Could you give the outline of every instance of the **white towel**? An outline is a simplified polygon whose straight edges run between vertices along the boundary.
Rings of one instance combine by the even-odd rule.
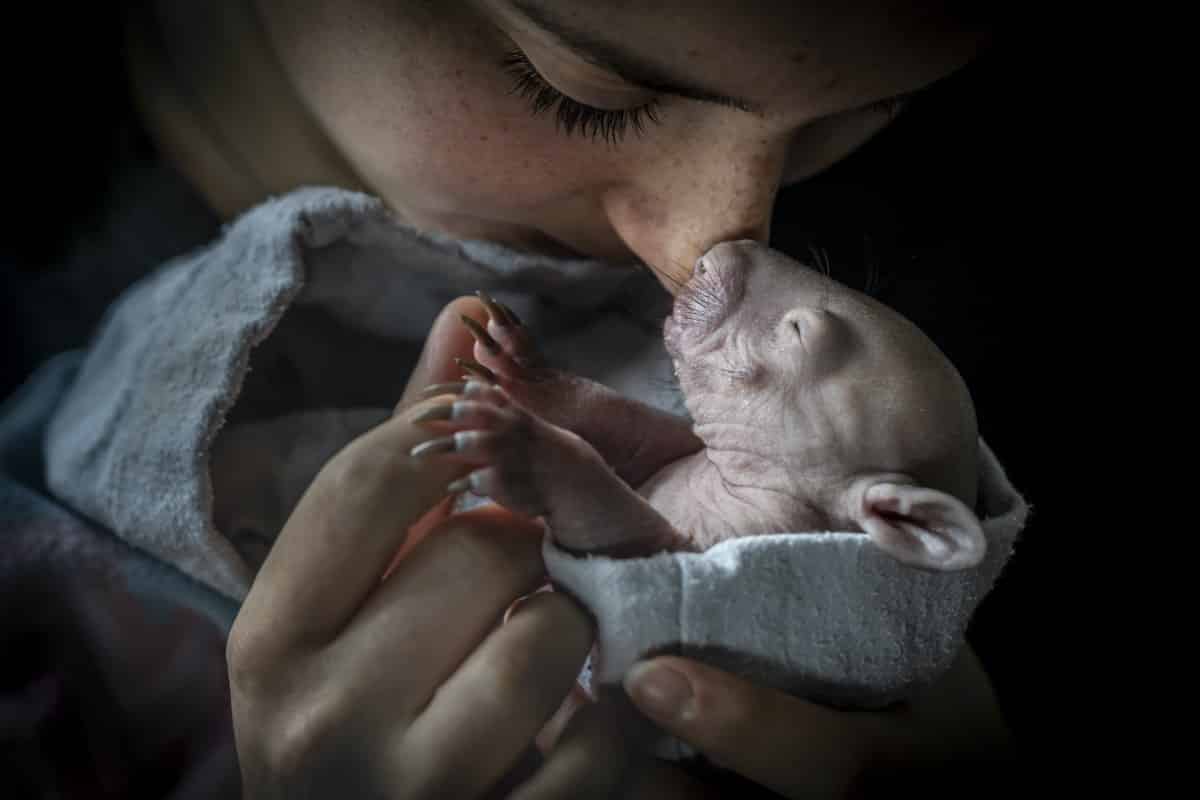
[[[483,288],[516,310],[556,364],[672,412],[685,413],[656,324],[669,307],[669,298],[644,270],[518,254],[494,245],[422,235],[397,223],[377,200],[341,190],[311,188],[280,198],[249,212],[212,245],[169,263],[131,288],[108,312],[74,384],[51,421],[46,440],[47,483],[55,495],[129,542],[238,601],[295,503],[328,456],[383,418],[397,399],[436,314],[453,297]],[[963,573],[926,573],[897,565],[856,532],[735,538],[701,554],[668,554],[632,561],[570,558],[547,543],[544,551],[551,576],[587,604],[599,620],[599,681],[615,682],[638,656],[667,649],[697,655],[770,685],[843,705],[880,705],[937,676],[961,646],[967,620],[1004,565],[1027,511],[987,446],[980,448],[981,503],[990,551],[983,566]]]
[[[1013,489],[992,451],[981,441],[979,458],[981,510],[989,550],[977,568],[955,572],[934,572],[904,566],[874,546],[865,534],[845,532],[793,533],[728,539],[701,553],[667,553],[635,560],[572,556],[546,539],[542,551],[552,578],[591,610],[597,623],[597,654],[591,664],[594,683],[618,684],[633,663],[646,655],[674,654],[697,658],[766,686],[847,709],[881,707],[906,697],[944,672],[962,647],[968,619],[998,576],[1028,515],[1027,505]],[[659,756],[676,760],[693,754],[690,747],[665,737],[654,745]]]
[[[374,198],[333,189],[309,189],[279,198],[247,213],[211,246],[171,261],[130,288],[107,312],[76,379],[50,423],[46,438],[47,486],[63,501],[140,548],[237,601],[245,595],[265,552],[324,459],[384,417],[395,404],[437,313],[452,298],[484,288],[514,309],[546,343],[546,352],[566,367],[667,407],[679,401],[669,387],[670,365],[648,322],[667,299],[646,271],[589,261],[564,261],[521,254],[488,243],[462,242],[424,235],[402,226]]]

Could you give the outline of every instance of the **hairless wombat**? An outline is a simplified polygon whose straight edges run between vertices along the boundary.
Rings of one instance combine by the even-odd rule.
[[[985,539],[975,514],[977,435],[973,406],[964,382],[949,361],[916,326],[878,302],[752,240],[719,244],[699,260],[663,329],[692,422],[632,400],[590,380],[547,367],[514,314],[481,293],[490,316],[486,330],[469,319],[478,363],[465,366],[486,378],[434,389],[458,394],[425,414],[448,434],[417,446],[413,455],[443,454],[478,466],[450,488],[487,496],[515,511],[543,518],[557,543],[567,550],[621,556],[644,555],[663,550],[703,550],[730,536],[812,531],[860,531],[899,561],[921,568],[951,570],[975,566],[984,556]]]

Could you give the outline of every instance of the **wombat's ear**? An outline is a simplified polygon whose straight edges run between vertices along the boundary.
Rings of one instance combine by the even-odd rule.
[[[863,492],[858,514],[858,522],[876,545],[903,563],[932,570],[950,571],[974,567],[982,561],[986,551],[986,540],[977,517],[967,506],[952,495],[924,487],[891,483],[874,483]]]

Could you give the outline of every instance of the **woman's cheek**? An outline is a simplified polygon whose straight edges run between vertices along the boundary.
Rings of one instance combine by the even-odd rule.
[[[393,99],[387,119],[362,119],[353,132],[360,168],[368,184],[388,198],[408,206],[418,204],[436,211],[476,215],[522,222],[525,216],[586,190],[600,176],[605,149],[578,137],[568,138],[556,131],[552,112],[533,117],[521,99],[509,95],[502,74],[499,84],[488,74],[472,83],[463,67],[463,77],[448,88],[434,80],[428,87],[411,86],[409,98]],[[430,96],[445,98],[435,105],[419,101]],[[490,65],[472,65],[476,71],[486,71]],[[422,112],[410,113],[415,106]]]

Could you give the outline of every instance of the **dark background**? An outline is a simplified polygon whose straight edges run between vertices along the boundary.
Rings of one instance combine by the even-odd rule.
[[[1064,371],[1073,311],[1060,300],[1080,275],[1063,241],[1075,191],[1061,160],[1073,145],[1054,60],[1042,57],[1036,34],[1009,31],[978,62],[913,100],[891,128],[847,161],[802,186],[782,192],[773,227],[773,245],[805,258],[810,244],[826,252],[836,277],[891,304],[919,324],[959,367],[975,398],[982,432],[1035,510],[1011,563],[979,610],[968,635],[997,687],[1002,707],[1030,764],[1048,765],[1081,727],[1081,710],[1096,701],[1082,689],[1088,662],[1077,636],[1079,589],[1064,544],[1087,533],[1067,497],[1080,471],[1068,430],[1088,412],[1087,392]],[[6,229],[0,240],[0,397],[6,396],[38,362],[59,349],[84,345],[98,318],[78,306],[28,307],[29,288],[50,279],[85,239],[103,234],[117,165],[155,157],[133,121],[123,80],[118,17],[111,4],[76,4],[65,27],[49,9],[15,12],[3,57],[11,109],[0,133],[6,167]],[[60,316],[63,330],[58,339],[33,341],[21,328],[30,314]],[[127,278],[98,282],[99,291],[116,296]]]

